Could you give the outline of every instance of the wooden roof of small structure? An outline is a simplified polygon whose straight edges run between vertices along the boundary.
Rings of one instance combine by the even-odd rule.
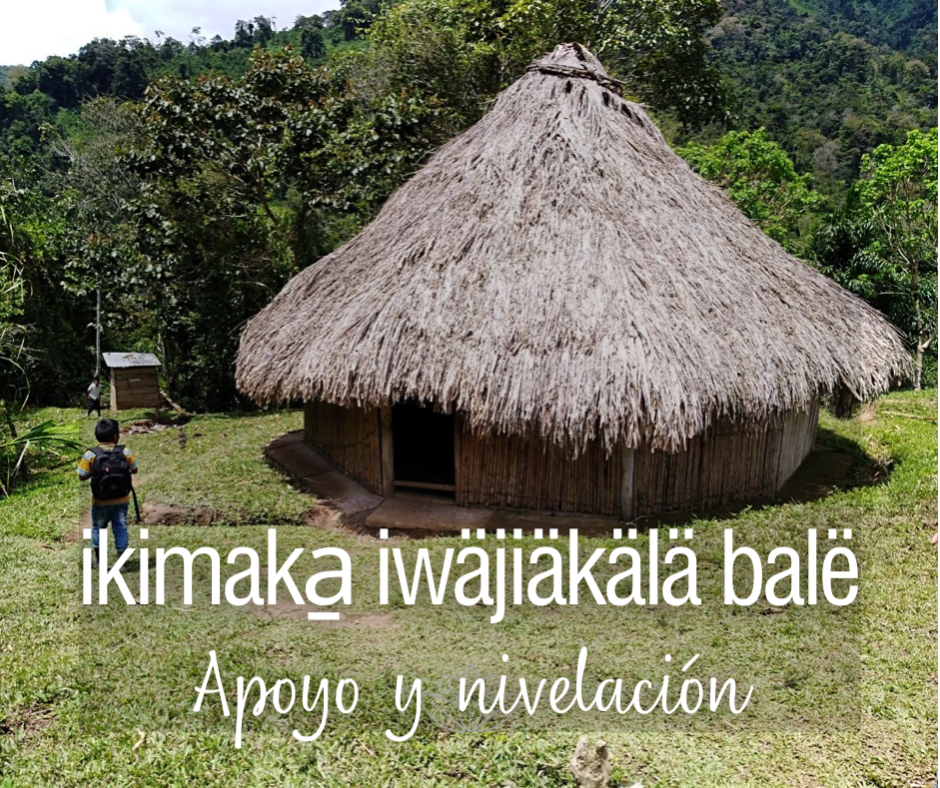
[[[102,355],[106,365],[111,369],[124,368],[160,367],[160,361],[154,354],[148,353],[129,352],[127,353],[103,353]]]

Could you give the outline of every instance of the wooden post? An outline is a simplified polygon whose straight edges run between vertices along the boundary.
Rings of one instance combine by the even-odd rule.
[[[455,503],[458,505],[465,505],[465,497],[462,493],[461,476],[462,431],[462,420],[460,414],[455,412],[454,417],[454,471],[455,493]]]
[[[378,409],[379,417],[379,432],[380,450],[382,495],[387,498],[394,497],[394,462],[393,443],[392,414],[390,406],[383,406]]]
[[[621,475],[620,498],[620,516],[622,520],[627,521],[632,520],[634,516],[634,482],[635,450],[622,445],[621,450]]]

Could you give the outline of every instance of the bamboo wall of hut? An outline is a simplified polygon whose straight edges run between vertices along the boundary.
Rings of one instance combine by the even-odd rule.
[[[784,420],[778,464],[778,472],[776,486],[777,491],[791,477],[812,449],[814,443],[817,430],[819,411],[819,403],[818,399],[805,411],[796,411],[792,413]]]
[[[817,400],[805,411],[794,411],[782,417],[762,432],[725,422],[712,428],[688,442],[686,450],[675,454],[645,449],[637,452],[635,460],[633,516],[642,516],[661,512],[715,509],[734,503],[770,499],[791,476],[812,448],[816,432],[819,405]]]
[[[576,457],[564,448],[540,438],[498,435],[478,435],[465,428],[460,431],[456,500],[458,504],[577,513],[591,513],[605,515],[620,515],[621,462],[619,453],[608,456],[601,445],[595,442]]]
[[[792,411],[760,430],[724,422],[687,442],[686,450],[675,453],[640,448],[607,454],[599,443],[592,443],[578,455],[541,438],[474,433],[456,419],[454,503],[461,505],[618,516],[625,519],[670,512],[715,509],[734,503],[771,499],[812,449],[818,421],[818,400],[804,411]],[[394,494],[389,409],[345,407],[310,401],[305,406],[306,441],[326,455],[338,468],[373,492],[387,496]]]
[[[341,407],[318,401],[305,403],[304,418],[304,429],[307,442],[320,451],[348,476],[370,490],[382,493],[382,483],[379,422],[379,409]]]

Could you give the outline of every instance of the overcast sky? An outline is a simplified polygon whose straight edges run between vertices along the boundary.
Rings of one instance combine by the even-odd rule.
[[[290,27],[298,14],[308,15],[339,7],[339,0],[0,0],[0,65],[28,64],[51,55],[69,55],[94,38],[121,38],[129,34],[154,39],[154,31],[159,30],[186,43],[193,27],[201,27],[203,35],[209,38],[218,33],[225,38],[232,38],[235,20],[260,16],[275,17],[277,28]]]

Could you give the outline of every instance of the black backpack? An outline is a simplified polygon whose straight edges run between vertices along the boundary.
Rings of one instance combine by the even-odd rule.
[[[127,457],[124,453],[124,446],[117,445],[112,449],[108,450],[97,447],[91,450],[95,456],[95,461],[92,469],[91,486],[93,497],[100,501],[106,501],[121,498],[130,494],[132,488],[131,473]]]

